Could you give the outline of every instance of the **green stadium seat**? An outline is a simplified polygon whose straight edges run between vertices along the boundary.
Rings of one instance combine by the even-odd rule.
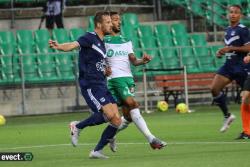
[[[40,54],[38,57],[38,69],[41,77],[44,82],[56,82],[60,80],[59,75],[59,71],[56,67],[55,58],[54,54]]]
[[[37,56],[35,55],[23,55],[25,56],[21,56],[20,59],[22,59],[24,74],[24,78],[26,83],[34,83],[39,81],[40,79],[40,77],[37,66],[38,65],[37,60]]]
[[[128,26],[122,26],[121,30],[121,34],[125,37],[131,40],[136,39],[138,39],[138,35],[136,29],[132,28],[134,27]]]
[[[94,31],[95,26],[94,23],[94,16],[89,16],[88,19],[88,26],[87,31],[90,32]]]
[[[75,41],[81,36],[85,34],[87,32],[82,28],[73,28],[69,30],[70,37],[71,41]]]
[[[250,19],[248,18],[242,18],[240,22],[244,25],[248,27],[250,26]]]
[[[163,67],[160,55],[158,52],[158,49],[152,49],[154,50],[149,49],[151,50],[144,50],[144,53],[146,53],[152,57],[151,61],[147,64],[145,65],[149,68],[163,68]]]
[[[162,48],[167,47],[173,47],[174,46],[173,41],[171,36],[161,36],[163,37],[158,37],[157,40],[158,46]]]
[[[226,11],[226,7],[225,9],[221,4],[214,1],[215,2],[211,1],[206,1],[208,10],[212,11],[210,12],[214,11],[216,15],[226,15],[227,9]]]
[[[34,43],[33,35],[32,31],[28,30],[17,30],[16,33],[17,42],[20,43],[27,43],[31,45],[35,44]]]
[[[171,4],[175,5],[179,5],[184,6],[186,5],[186,0],[172,0],[171,3]],[[166,1],[168,0],[164,0]]]
[[[172,24],[171,27],[171,31],[173,36],[183,36],[187,35],[187,31],[185,25],[181,23],[174,23],[176,24]]]
[[[157,24],[156,26],[155,24],[154,30],[155,36],[158,38],[163,36],[167,36],[171,37],[171,33],[170,28],[167,24]]]
[[[176,49],[174,48],[162,48],[164,49],[160,49],[160,54],[163,60],[172,59],[179,59],[179,57]]]
[[[50,39],[50,35],[48,30],[46,29],[39,29],[41,30],[36,30],[34,33],[34,38],[37,44],[38,43],[44,42],[48,43],[49,39]]]
[[[126,13],[122,15],[122,25],[125,26],[131,26],[135,28],[138,28],[139,24],[139,21],[137,15],[133,13]]]
[[[184,48],[180,48],[179,52],[182,58],[187,58],[185,57],[190,58],[191,58],[191,59],[196,56],[194,55],[193,51],[193,48],[191,47],[186,47]]]
[[[168,59],[163,61],[163,65],[165,69],[169,69],[180,68],[181,66],[179,59]],[[176,74],[180,72],[178,71],[168,71],[165,73],[170,74]]]
[[[161,49],[160,52],[161,57],[164,69],[165,68],[176,68],[180,67],[180,63],[179,59],[180,61],[178,54],[177,55],[177,50],[174,48],[163,48],[165,49]],[[170,74],[175,74],[179,72],[177,71],[170,71],[166,73]]]
[[[66,29],[54,29],[52,33],[52,38],[57,41],[59,42],[57,43],[63,43],[71,41],[69,39],[68,33]]]
[[[187,70],[187,73],[195,73],[202,72],[201,68],[200,70],[200,66],[198,62],[198,61],[195,56],[191,56],[193,57],[182,57],[182,65],[185,65]]]
[[[74,70],[75,72],[74,68],[74,65],[72,60],[72,56],[71,54],[73,53],[60,53],[55,55],[56,65],[60,73],[60,79],[66,81],[74,81],[75,79]]]
[[[54,51],[49,47],[48,42],[38,42],[40,43],[36,43],[36,52],[39,53],[49,53]]]
[[[202,70],[202,72],[212,72],[216,71],[216,66],[214,58],[211,53],[209,48],[207,47],[195,47],[194,50],[195,56],[196,56]]]
[[[217,70],[216,65],[214,58],[210,55],[211,56],[203,57],[198,57],[198,61],[202,70],[202,72],[215,72]]]
[[[1,43],[0,51],[0,55],[4,55],[5,56],[6,55],[11,56],[16,53],[16,49],[15,45],[14,45],[10,43],[3,43],[2,45]]]
[[[194,47],[194,55],[197,57],[206,57],[210,55],[211,55],[210,48],[206,46],[202,46],[204,47]]]
[[[157,69],[162,69],[163,67],[163,66],[160,55],[158,51],[158,49],[153,49],[148,50],[144,50],[144,53],[146,53],[152,57],[151,61],[150,62],[146,64],[146,68]],[[147,74],[150,75],[154,76],[155,75],[163,74],[166,72],[162,71],[148,71]]]
[[[11,43],[12,45],[16,45],[16,41],[13,33],[9,31],[1,31],[0,34],[0,43],[3,43],[1,44],[6,43]]]
[[[11,3],[11,0],[0,0],[0,4],[3,5],[7,5]]]
[[[205,12],[202,7],[202,2],[198,1],[188,1],[187,4],[188,2],[187,8],[195,14],[200,16],[204,16],[205,14]]]
[[[143,37],[148,37],[146,36],[153,37],[154,37],[153,31],[151,26],[149,25],[139,25],[138,30],[138,34],[140,38]]]
[[[146,37],[142,37],[141,40],[141,47],[144,49],[152,49],[157,48],[157,43],[156,39],[148,36]]]
[[[143,54],[143,51],[140,49],[136,49],[134,50],[134,54],[137,58],[141,58]]]
[[[13,66],[12,60],[12,56],[0,56],[0,69],[1,77],[0,75],[1,81],[0,80],[1,84],[12,83],[14,83],[14,78],[12,66]]]
[[[206,46],[207,44],[206,38],[205,34],[193,34],[189,37],[191,38],[191,42],[193,46]]]
[[[29,44],[30,43],[20,43],[18,46],[18,53],[23,55],[24,54],[34,54],[35,52],[35,47],[34,46]]]
[[[13,81],[15,84],[20,84],[22,80],[21,77],[21,65],[20,56],[16,54],[17,55],[13,55],[12,58],[12,69],[14,78]]]
[[[175,45],[176,46],[180,46],[185,47],[186,46],[190,46],[190,41],[188,35],[178,35],[180,36],[175,36],[173,39],[173,41]]]
[[[133,38],[132,41],[133,48],[136,49],[141,48],[140,41],[138,38]]]

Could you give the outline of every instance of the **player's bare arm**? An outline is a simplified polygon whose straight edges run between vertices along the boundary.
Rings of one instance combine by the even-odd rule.
[[[238,47],[234,46],[227,46],[218,50],[217,53],[217,57],[220,57],[226,53],[235,51],[238,52],[250,52],[250,44],[249,44],[242,46]]]
[[[65,52],[73,50],[79,47],[79,43],[75,41],[73,42],[59,44],[57,41],[49,40],[49,44],[50,48],[58,50],[65,51]]]
[[[145,53],[143,55],[142,59],[137,59],[135,55],[132,53],[130,54],[129,55],[129,59],[131,63],[135,66],[137,66],[141,65],[146,64],[151,61],[152,57],[151,59],[151,56]]]

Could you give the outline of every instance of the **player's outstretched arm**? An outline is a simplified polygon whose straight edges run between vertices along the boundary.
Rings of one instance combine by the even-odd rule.
[[[49,44],[50,48],[52,48],[58,50],[65,51],[65,52],[73,50],[79,47],[79,43],[75,41],[73,42],[59,44],[57,41],[49,40]]]
[[[135,55],[132,53],[130,54],[129,55],[129,59],[131,63],[135,66],[137,66],[141,65],[146,64],[151,61],[152,57],[145,53],[144,52],[142,59],[137,59]]]

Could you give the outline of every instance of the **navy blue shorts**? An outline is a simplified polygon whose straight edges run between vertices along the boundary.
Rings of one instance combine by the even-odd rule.
[[[94,86],[82,87],[81,88],[81,92],[86,102],[90,108],[91,108],[92,112],[99,112],[103,106],[109,103],[115,103],[115,101],[112,95],[109,91],[107,87],[107,86],[100,85],[102,86],[96,85],[92,85]]]
[[[243,91],[250,91],[250,77],[248,77],[244,84]]]
[[[217,74],[219,74],[228,78],[231,80],[235,80],[239,86],[243,88],[244,83],[247,77],[247,73],[249,69],[247,69],[242,65],[234,65],[224,64],[217,72]]]

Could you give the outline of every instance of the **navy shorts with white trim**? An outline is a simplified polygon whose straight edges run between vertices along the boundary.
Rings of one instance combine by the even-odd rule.
[[[81,88],[81,92],[86,102],[90,108],[91,108],[92,112],[99,112],[102,107],[103,106],[109,103],[115,103],[115,101],[112,95],[109,91],[107,87],[108,86],[98,85],[92,85],[94,86],[82,87]]]

